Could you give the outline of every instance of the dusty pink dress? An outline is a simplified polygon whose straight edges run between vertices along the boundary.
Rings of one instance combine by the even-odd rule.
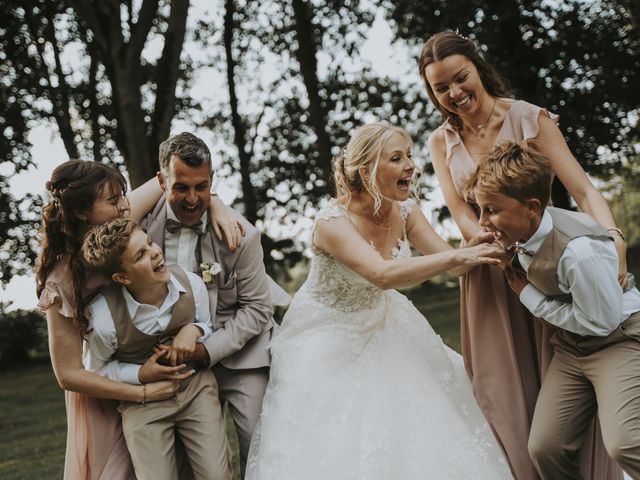
[[[466,368],[472,382],[477,400],[506,454],[516,480],[535,480],[539,478],[529,458],[527,444],[532,417],[541,382],[553,354],[548,340],[553,331],[551,327],[532,317],[509,287],[501,270],[490,266],[481,266],[475,268],[461,278],[461,345]],[[511,139],[522,140],[536,137],[538,132],[538,116],[543,113],[556,121],[558,117],[541,108],[523,101],[513,101],[507,113],[495,143]],[[446,144],[446,161],[458,194],[463,198],[462,191],[466,181],[477,165],[469,154],[457,131],[446,122],[442,127]],[[607,456],[598,431],[596,435],[590,433],[582,452],[582,462],[585,479],[598,480],[622,479],[622,472]]]
[[[68,428],[64,474],[65,480],[97,480],[128,479],[135,480],[135,475],[122,431],[120,414],[116,411],[117,401],[100,399],[65,390],[65,398]],[[69,273],[65,263],[60,261],[49,275],[37,306],[45,312],[51,305],[56,305],[60,314],[71,319],[74,315],[74,296]],[[84,290],[86,294],[106,283],[106,278],[95,275],[88,275],[89,279]]]

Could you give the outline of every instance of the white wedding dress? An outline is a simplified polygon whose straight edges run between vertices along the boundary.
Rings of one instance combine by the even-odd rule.
[[[377,480],[381,479],[492,480],[512,478],[503,456],[477,405],[459,355],[446,347],[425,319],[407,298],[395,290],[382,290],[329,256],[316,250],[307,280],[297,293],[271,346],[272,360],[270,380],[264,400],[261,421],[253,438],[245,479],[250,480]],[[343,215],[355,221],[345,209],[334,201],[319,213],[319,220]],[[412,254],[405,237],[393,253],[394,258],[408,257]],[[413,201],[401,203],[403,221],[412,207]]]

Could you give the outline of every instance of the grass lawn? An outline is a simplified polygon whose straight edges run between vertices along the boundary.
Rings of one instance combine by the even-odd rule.
[[[14,368],[0,374],[0,429],[3,433],[0,439],[0,478],[4,480],[57,479],[62,478],[66,433],[66,423],[63,393],[57,384],[47,359],[22,368]],[[459,305],[457,288],[445,290],[430,290],[424,287],[406,292],[409,297],[426,316],[436,331],[448,345],[459,351],[460,346],[459,327]],[[628,251],[630,269],[640,280],[640,246]],[[235,465],[237,465],[237,442],[234,435],[230,434]]]

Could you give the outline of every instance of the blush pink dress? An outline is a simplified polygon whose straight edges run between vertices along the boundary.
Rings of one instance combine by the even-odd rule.
[[[93,480],[128,479],[135,480],[135,475],[122,431],[120,414],[116,411],[117,401],[100,399],[65,390],[65,399],[67,418],[67,437],[64,476],[64,480]],[[72,321],[74,314],[74,298],[70,275],[65,261],[60,261],[54,268],[48,277],[37,306],[44,312],[54,304],[60,314]],[[88,294],[107,282],[107,278],[96,275],[88,275],[89,279],[83,293]]]
[[[533,412],[541,383],[553,354],[548,338],[553,332],[552,327],[531,316],[509,287],[501,270],[496,267],[483,265],[475,268],[461,278],[461,344],[466,370],[472,382],[477,400],[508,458],[514,477],[518,480],[535,480],[539,478],[528,455],[527,444]],[[511,103],[496,141],[531,139],[538,135],[538,116],[545,115],[557,122],[557,116],[527,102],[506,100]],[[469,154],[458,132],[446,122],[439,127],[443,131],[446,144],[446,161],[457,191],[461,198],[465,183],[477,166]],[[585,479],[598,480],[622,479],[622,472],[608,457],[597,430],[596,434],[590,432],[582,451],[582,468]]]

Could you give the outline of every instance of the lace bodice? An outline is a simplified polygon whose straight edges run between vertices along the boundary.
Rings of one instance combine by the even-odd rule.
[[[303,291],[311,295],[314,300],[326,306],[345,312],[352,312],[374,308],[378,305],[382,298],[383,291],[326,253],[318,250],[314,247],[309,275],[299,294]],[[320,220],[341,217],[346,217],[356,225],[356,220],[346,208],[333,199],[328,206],[320,210],[316,218],[316,223]],[[411,256],[410,246],[406,237],[406,229],[403,224],[404,234],[392,252],[392,258],[406,258]],[[400,204],[401,219],[405,222],[415,204],[414,200],[408,200]]]

